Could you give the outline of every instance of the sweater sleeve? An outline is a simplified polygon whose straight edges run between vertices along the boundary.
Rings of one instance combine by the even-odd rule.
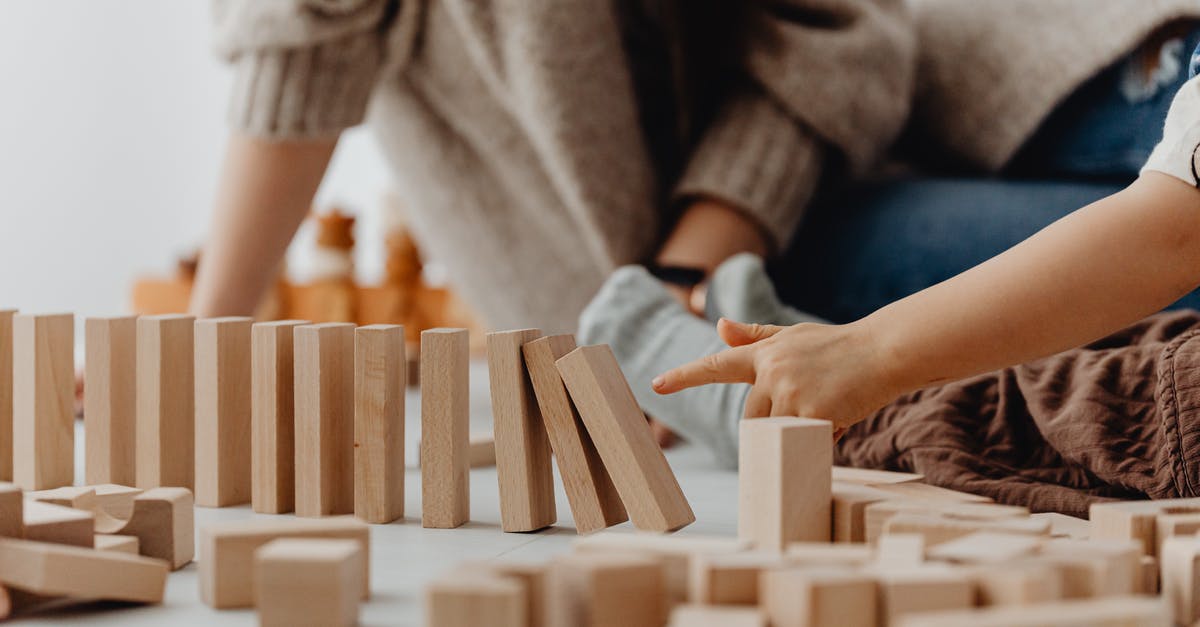
[[[233,129],[252,135],[276,139],[330,137],[362,121],[384,58],[388,34],[398,10],[394,0],[213,0],[216,51],[233,66],[234,81],[228,116]]]
[[[1200,77],[1195,77],[1185,83],[1173,101],[1165,122],[1163,138],[1155,148],[1142,171],[1157,171],[1177,178],[1192,186],[1200,187]]]
[[[869,168],[895,139],[907,117],[911,101],[916,49],[915,39],[904,0],[789,0],[756,4],[742,66],[748,78],[743,89],[732,96],[705,133],[689,161],[675,194],[679,196],[708,195],[733,203],[759,221],[780,248],[788,243],[830,157],[836,157],[858,174]]]

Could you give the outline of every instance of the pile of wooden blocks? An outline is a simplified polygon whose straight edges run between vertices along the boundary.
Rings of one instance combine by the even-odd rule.
[[[994,504],[990,499],[923,484],[921,475],[832,467],[831,424],[803,418],[761,418],[741,424],[738,538],[603,532],[576,540],[574,552],[539,564],[496,561],[465,564],[429,585],[425,598],[431,627],[488,626],[689,627],[946,627],[966,625],[992,627],[1141,627],[1191,624],[1199,618],[1200,499],[1105,503],[1092,507],[1091,522],[1057,514],[1031,514],[1026,508]]]

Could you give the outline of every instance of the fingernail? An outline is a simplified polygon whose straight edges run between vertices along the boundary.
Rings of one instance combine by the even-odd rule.
[[[660,375],[655,377],[651,382],[652,388],[658,389],[662,387],[665,383],[664,377]]]

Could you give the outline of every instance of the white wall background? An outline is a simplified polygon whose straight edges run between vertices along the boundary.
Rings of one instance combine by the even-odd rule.
[[[28,312],[71,311],[84,315],[108,315],[128,312],[131,281],[140,274],[172,272],[176,257],[203,242],[226,135],[223,123],[229,80],[224,67],[210,50],[208,0],[0,0],[0,308],[15,307]],[[368,133],[358,129],[344,136],[317,202],[319,208],[338,201],[351,209],[374,209],[387,186],[387,172]],[[373,257],[371,240],[363,241],[367,258]]]

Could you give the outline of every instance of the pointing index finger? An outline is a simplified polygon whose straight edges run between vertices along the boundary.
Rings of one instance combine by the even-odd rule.
[[[729,349],[697,359],[668,371],[655,378],[652,383],[653,389],[660,394],[669,394],[697,386],[718,383],[753,383],[755,376],[753,361],[753,347],[746,346]]]

